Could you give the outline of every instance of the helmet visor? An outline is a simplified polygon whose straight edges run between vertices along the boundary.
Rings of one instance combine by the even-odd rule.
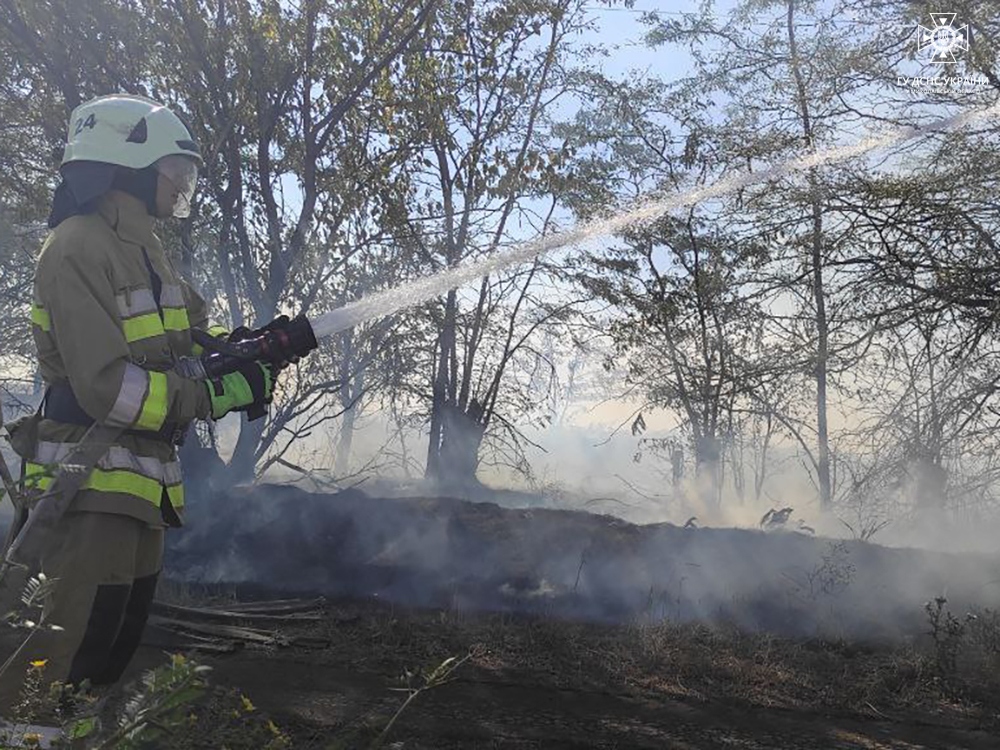
[[[177,218],[186,218],[190,215],[191,205],[197,182],[198,170],[196,162],[190,157],[178,155],[168,155],[158,160],[154,165],[157,171],[173,185],[177,192],[172,215]]]

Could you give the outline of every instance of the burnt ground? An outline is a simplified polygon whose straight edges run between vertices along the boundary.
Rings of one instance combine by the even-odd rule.
[[[444,610],[403,609],[382,603],[352,601],[329,604],[321,621],[287,627],[284,634],[329,640],[327,648],[258,650],[198,658],[213,667],[212,684],[237,691],[217,706],[199,709],[190,734],[179,734],[171,747],[262,748],[262,739],[244,740],[239,727],[248,720],[236,695],[246,695],[255,706],[254,718],[271,717],[294,748],[367,748],[405,698],[403,674],[431,670],[448,657],[473,654],[448,683],[419,695],[394,726],[385,746],[413,750],[496,748],[681,748],[690,749],[949,748],[970,750],[1000,747],[1000,695],[995,658],[988,664],[981,652],[962,652],[952,671],[939,671],[934,652],[914,644],[880,645],[779,638],[722,627],[636,622],[626,625],[589,624],[539,616]],[[132,672],[164,662],[163,651],[143,646]]]
[[[327,496],[263,486],[193,503],[186,530],[172,535],[162,596],[181,605],[323,593],[329,601],[318,621],[274,624],[282,634],[315,647],[246,647],[236,653],[198,656],[212,667],[213,692],[192,709],[188,725],[173,732],[166,748],[357,750],[368,748],[406,698],[406,674],[413,686],[448,657],[468,657],[448,683],[420,694],[394,724],[385,747],[407,750],[534,748],[824,749],[1000,748],[1000,563],[995,556],[951,555],[742,529],[683,529],[666,523],[640,527],[608,516],[544,508],[514,508],[442,498],[374,498],[355,492]],[[953,618],[942,612],[936,641],[922,605],[945,591]],[[143,646],[131,668],[131,677],[165,662],[163,648]]]
[[[690,750],[772,748],[1000,748],[1000,621],[987,610],[973,626],[961,618],[968,607],[996,608],[1000,563],[996,557],[951,555],[741,529],[684,529],[668,524],[639,526],[608,516],[546,508],[515,508],[443,498],[377,498],[356,491],[322,496],[290,488],[262,486],[193,504],[189,528],[173,539],[167,565],[183,593],[200,584],[234,583],[242,597],[262,594],[247,583],[275,592],[327,595],[332,603],[321,623],[295,626],[291,634],[329,640],[321,650],[281,649],[212,657],[215,683],[244,691],[301,748],[367,748],[406,697],[400,675],[432,670],[446,658],[473,654],[448,683],[419,695],[392,728],[389,744],[407,750],[449,750],[461,748],[685,748]],[[959,632],[932,642],[922,604],[946,590]],[[211,712],[203,736],[241,718],[238,708]],[[152,665],[158,654],[146,649],[141,661]],[[241,745],[228,736],[228,750]]]

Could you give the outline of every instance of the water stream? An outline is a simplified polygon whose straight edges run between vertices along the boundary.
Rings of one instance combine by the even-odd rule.
[[[968,111],[918,127],[907,126],[892,128],[854,143],[811,152],[779,163],[757,172],[733,174],[708,185],[641,202],[635,207],[611,217],[580,224],[568,230],[510,247],[477,261],[463,264],[364,297],[320,316],[310,322],[318,339],[329,336],[375,318],[383,317],[433,298],[485,275],[524,263],[551,251],[571,245],[579,245],[620,232],[627,227],[650,222],[670,211],[724,195],[745,187],[818,166],[841,162],[877,149],[888,148],[933,132],[951,131],[1000,113],[1000,102],[989,107]]]

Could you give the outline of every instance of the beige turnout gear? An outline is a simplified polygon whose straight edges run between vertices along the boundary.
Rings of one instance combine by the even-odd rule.
[[[24,675],[31,665],[44,663],[44,680],[77,683],[88,678],[94,686],[112,684],[120,678],[141,638],[161,565],[164,531],[123,515],[104,513],[66,513],[59,525],[51,554],[43,563],[43,571],[48,577],[56,579],[55,590],[46,603],[42,618],[43,628],[34,631],[15,653],[6,671],[0,679],[0,711],[6,712],[16,704]],[[62,630],[50,630],[47,625],[57,624]]]
[[[207,328],[206,303],[177,276],[152,231],[152,221],[141,201],[125,192],[113,191],[102,197],[98,212],[68,218],[51,233],[43,248],[36,274],[32,320],[41,373],[48,385],[68,383],[81,409],[94,420],[128,429],[107,452],[73,502],[71,509],[123,513],[152,525],[178,525],[183,499],[180,468],[174,447],[163,430],[183,429],[191,420],[208,418],[212,406],[203,382],[185,379],[171,371],[177,357],[192,355],[191,326]],[[43,489],[51,482],[52,468],[85,433],[85,426],[43,418],[35,455],[28,458],[27,475]],[[150,267],[160,279],[159,310],[151,283]]]
[[[48,387],[39,415],[21,422],[12,434],[12,444],[25,461],[25,483],[29,490],[53,491],[39,499],[23,530],[41,529],[42,543],[33,542],[44,574],[57,580],[38,628],[14,655],[0,678],[0,713],[7,714],[18,695],[27,665],[45,663],[45,681],[113,683],[121,676],[141,638],[161,566],[164,527],[181,525],[184,494],[176,447],[192,420],[209,418],[213,408],[206,381],[189,379],[173,370],[181,358],[199,354],[190,336],[192,326],[219,335],[223,330],[208,328],[206,303],[177,275],[152,230],[162,180],[175,188],[174,216],[186,215],[202,161],[191,130],[173,111],[142,97],[119,94],[90,101],[74,109],[49,225],[53,228],[43,246],[36,271],[31,316],[40,372]],[[25,534],[10,548],[14,552],[29,535]]]
[[[20,648],[0,678],[0,714],[6,714],[17,699],[28,663],[45,661],[45,679],[100,684],[116,682],[127,665],[141,637],[161,565],[164,527],[180,525],[184,496],[175,442],[192,420],[210,417],[211,403],[205,382],[184,378],[171,370],[179,358],[199,353],[192,346],[190,327],[204,328],[219,336],[222,328],[208,328],[206,304],[175,272],[152,230],[153,221],[143,201],[124,191],[112,190],[100,198],[96,211],[67,217],[50,234],[43,247],[36,272],[31,317],[41,373],[48,387],[36,436],[18,443],[26,465],[26,483],[47,490],[70,450],[88,430],[87,421],[123,428],[89,475],[55,528],[55,543],[40,563],[45,574],[59,579],[38,631]]]

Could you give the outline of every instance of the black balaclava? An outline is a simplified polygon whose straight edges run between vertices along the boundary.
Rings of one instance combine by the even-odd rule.
[[[93,213],[97,208],[98,199],[112,188],[126,192],[143,201],[150,215],[155,216],[156,204],[157,172],[153,167],[136,170],[102,162],[86,161],[69,162],[61,168],[62,181],[55,191],[52,207],[48,221],[49,228],[54,228],[71,216]]]
[[[135,170],[122,167],[117,168],[112,185],[112,187],[134,196],[143,202],[150,216],[156,216],[156,199],[158,179],[158,171],[151,166],[140,170]]]

